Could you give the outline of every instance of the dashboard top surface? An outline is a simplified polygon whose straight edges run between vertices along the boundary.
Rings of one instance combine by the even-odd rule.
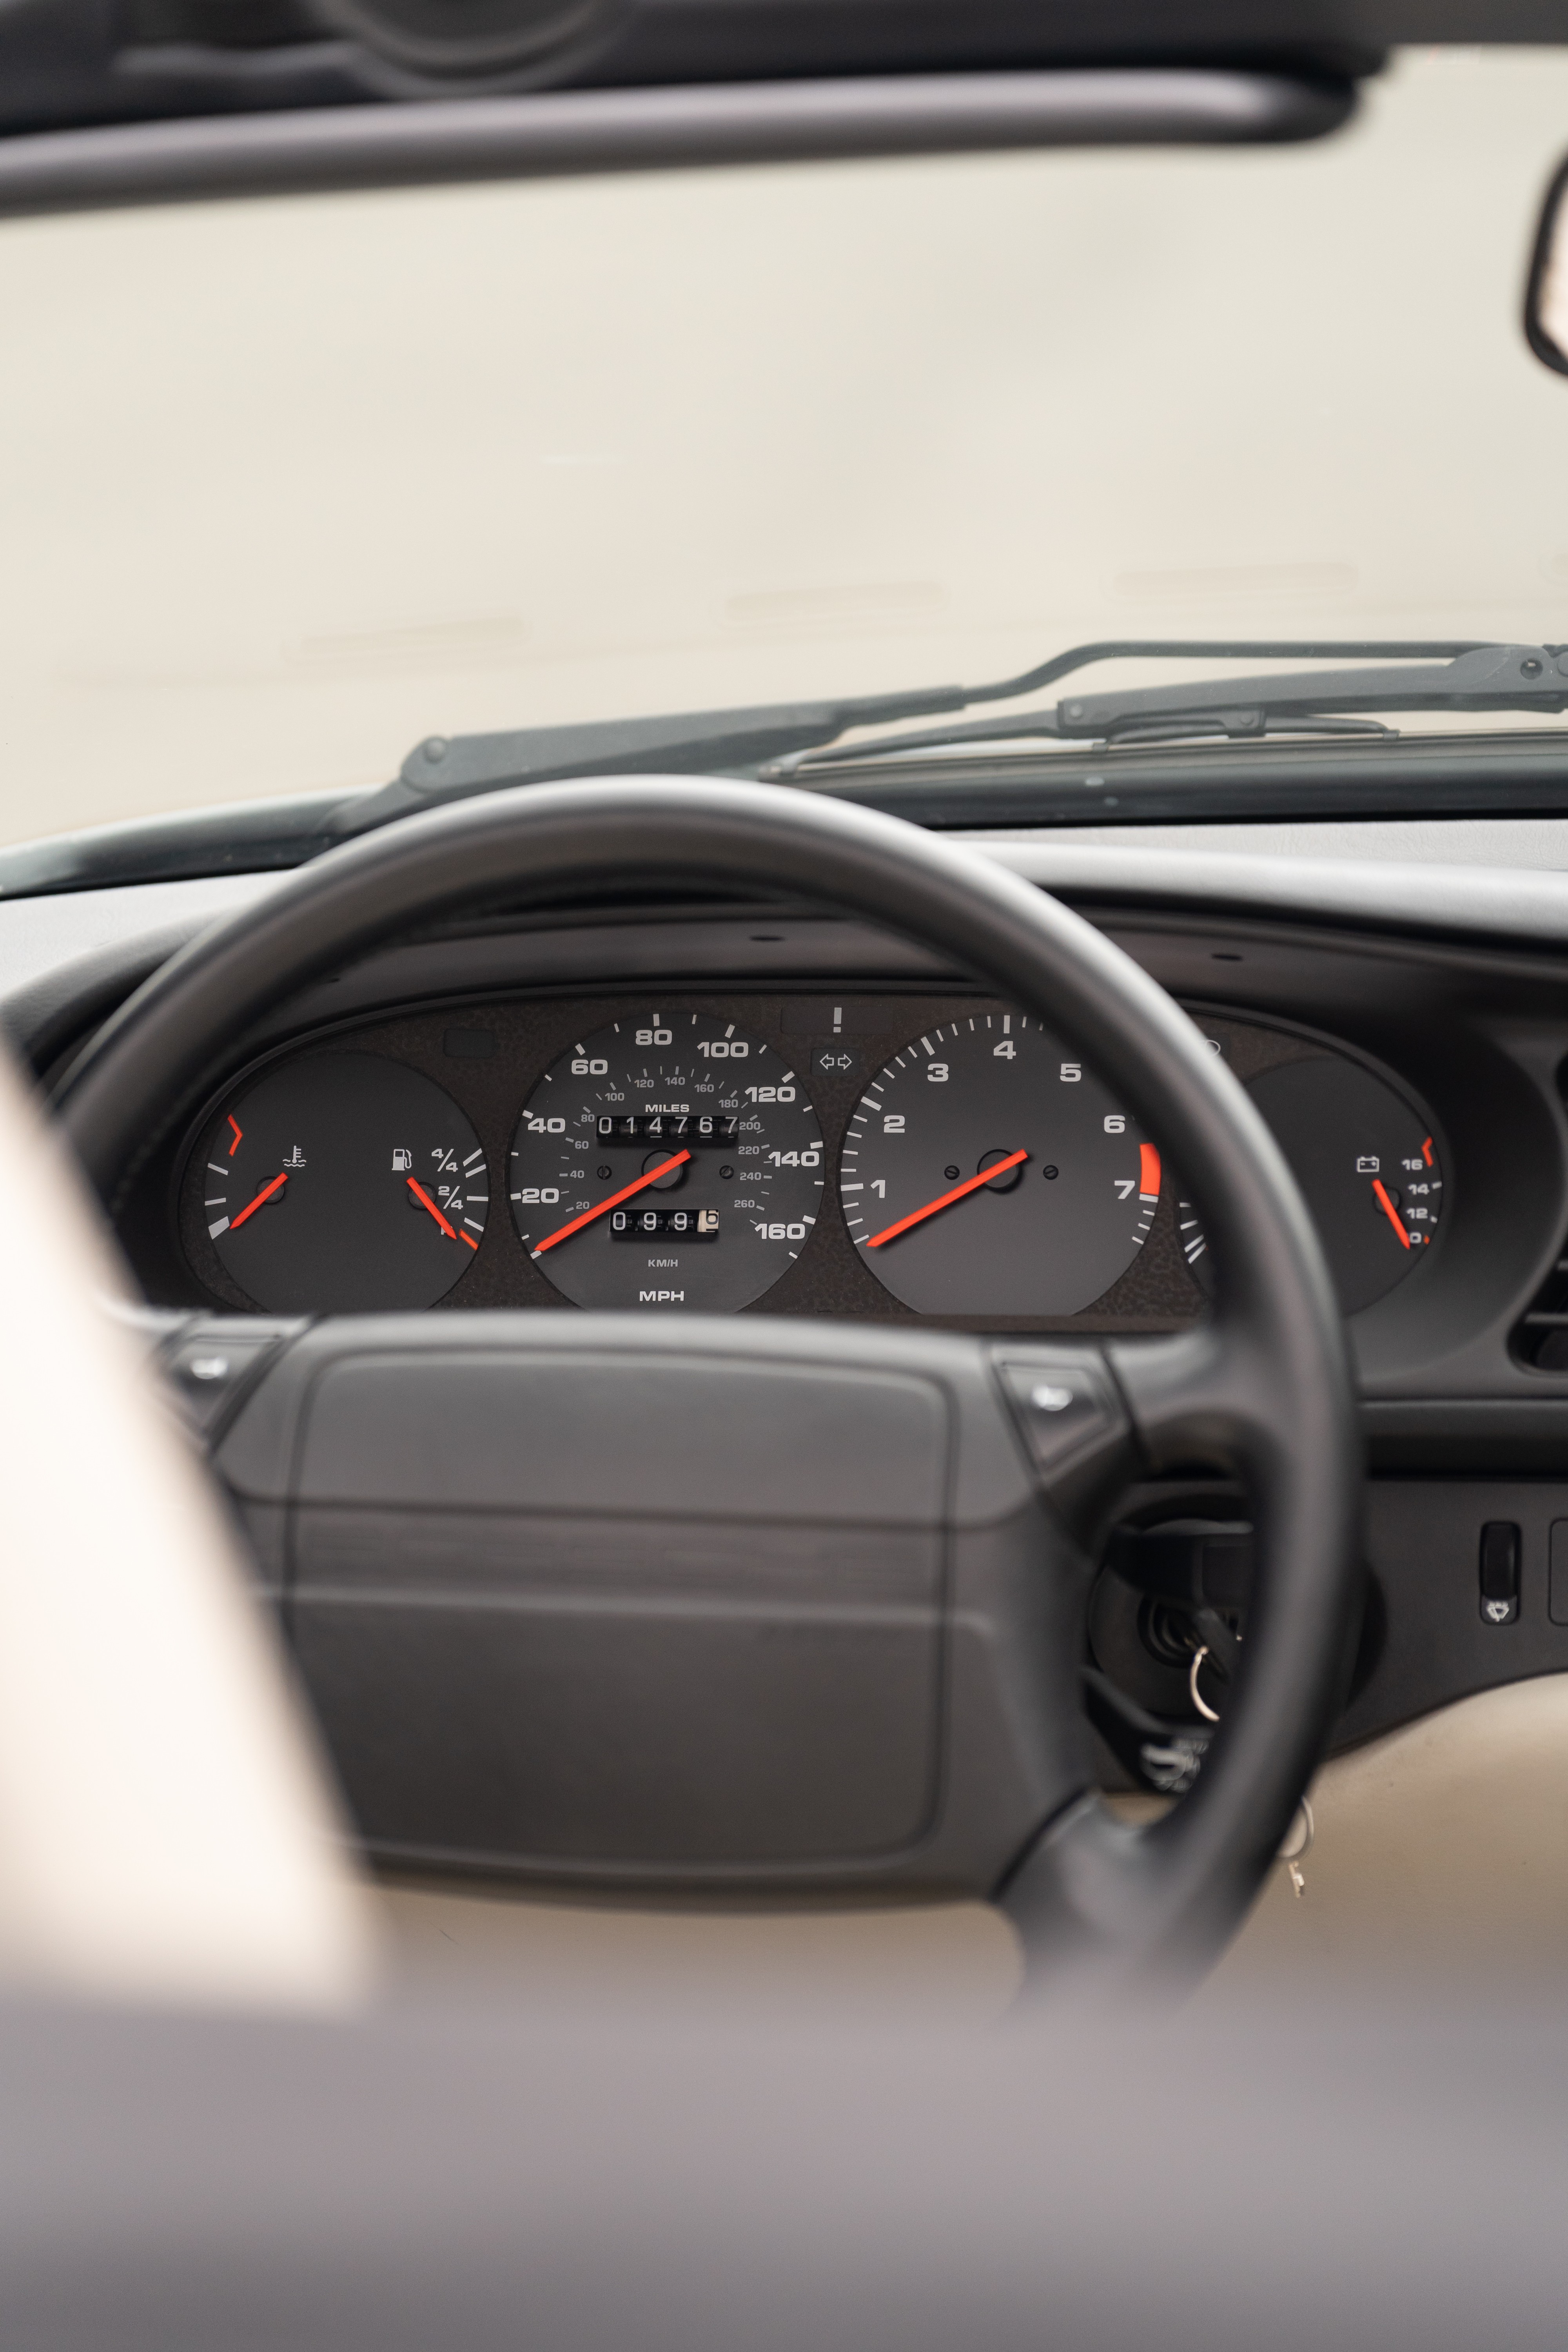
[[[1414,929],[1468,940],[1480,937],[1568,947],[1568,818],[1503,818],[1126,827],[1106,826],[955,835],[1067,897],[1139,904],[1215,908],[1406,933]],[[0,1017],[21,1040],[67,968],[90,959],[108,969],[141,944],[167,951],[206,924],[258,901],[285,877],[259,872],[0,899]]]

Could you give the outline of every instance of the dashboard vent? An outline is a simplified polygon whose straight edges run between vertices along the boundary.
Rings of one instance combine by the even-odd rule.
[[[1568,1370],[1568,1256],[1561,1256],[1513,1334],[1512,1347],[1516,1359],[1533,1368],[1554,1372]]]

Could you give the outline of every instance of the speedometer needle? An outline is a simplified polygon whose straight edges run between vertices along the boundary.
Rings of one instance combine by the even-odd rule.
[[[865,1246],[875,1248],[897,1237],[908,1230],[1024,1162],[1029,1156],[1027,1150],[1020,1150],[983,1171],[942,1195],[932,1200],[869,1239]]]
[[[543,1239],[531,1253],[534,1258],[691,1159],[689,1150],[682,1150],[623,1189],[578,1216]]]
[[[229,1232],[236,1231],[288,1181],[288,1171],[279,1174],[230,1221]]]

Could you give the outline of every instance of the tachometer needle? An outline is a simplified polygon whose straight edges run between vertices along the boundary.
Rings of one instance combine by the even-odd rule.
[[[628,1185],[581,1214],[543,1239],[531,1253],[534,1258],[691,1159],[689,1150],[682,1150]]]
[[[932,1200],[869,1239],[866,1245],[874,1248],[881,1245],[1022,1163],[1030,1157],[1026,1150],[1020,1150],[983,1171],[942,1195]]]
[[[469,1247],[477,1250],[478,1245],[465,1234],[459,1234],[448,1221],[425,1189],[411,1176],[406,1179],[409,1188],[416,1199],[428,1212],[435,1220],[442,1232],[448,1238],[468,1240]]]
[[[1411,1246],[1410,1235],[1381,1179],[1374,1177],[1373,1184],[1373,1192],[1399,1237],[1403,1246],[1408,1250]]]
[[[288,1181],[288,1171],[279,1173],[260,1192],[230,1221],[229,1232],[236,1231]]]

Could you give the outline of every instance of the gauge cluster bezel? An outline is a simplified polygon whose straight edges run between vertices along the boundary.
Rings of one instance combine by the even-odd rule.
[[[738,1023],[787,1048],[810,1091],[826,1145],[821,1213],[808,1244],[772,1286],[741,1311],[914,1322],[959,1330],[1159,1333],[1189,1326],[1206,1311],[1204,1297],[1183,1258],[1175,1218],[1177,1171],[1168,1170],[1145,1247],[1100,1297],[1072,1316],[917,1315],[875,1277],[848,1236],[838,1192],[839,1154],[847,1125],[868,1081],[924,1029],[997,1006],[989,991],[858,980],[836,987],[814,981],[806,986],[683,988],[654,981],[643,989],[547,986],[471,991],[310,1024],[242,1063],[209,1096],[174,1158],[167,1206],[170,1241],[203,1299],[243,1312],[255,1307],[226,1275],[206,1234],[199,1203],[201,1147],[226,1106],[262,1074],[295,1057],[334,1047],[389,1054],[444,1086],[480,1137],[499,1210],[520,1109],[582,1025],[638,1016],[653,1003]],[[481,1247],[441,1306],[456,1309],[558,1307],[571,1304],[528,1257],[510,1215],[492,1214]],[[1345,1040],[1272,1014],[1255,1020],[1232,1004],[1190,1003],[1194,1019],[1225,1025],[1248,1045],[1233,1061],[1243,1078],[1305,1053],[1325,1053],[1362,1064],[1427,1116],[1427,1108],[1394,1070]],[[447,1032],[478,1027],[496,1036],[496,1052],[483,1059],[443,1051]],[[1396,1288],[1427,1281],[1453,1211],[1449,1195],[1437,1244]]]

